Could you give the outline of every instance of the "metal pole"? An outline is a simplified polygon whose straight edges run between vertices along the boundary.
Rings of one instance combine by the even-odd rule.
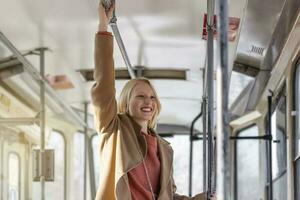
[[[44,158],[45,148],[45,125],[46,121],[45,116],[46,113],[45,108],[45,85],[44,81],[40,80],[40,126],[41,136],[40,141],[41,145],[40,150],[40,172],[41,192],[41,200],[44,200],[45,198],[45,170],[44,172],[45,166]],[[38,51],[40,51],[40,75],[42,78],[43,80],[45,73],[45,52],[46,48],[39,48]]]
[[[121,53],[124,61],[125,63],[131,78],[132,79],[136,78],[136,76],[133,69],[131,64],[127,53],[120,33],[117,24],[117,18],[114,10],[113,15],[113,16],[110,22],[110,25],[112,29],[113,33],[115,37]]]
[[[94,165],[93,154],[92,147],[92,143],[90,137],[88,142],[89,146],[88,150],[89,154],[89,164],[90,176],[90,180],[91,194],[92,198],[90,199],[94,199],[96,196],[96,187],[95,180]]]
[[[88,122],[88,102],[85,102],[84,105],[84,120],[87,125],[88,126],[84,127],[85,139],[85,151],[87,155],[86,156],[86,166],[88,163],[89,171],[90,188],[91,194],[91,199],[94,199],[96,196],[95,182],[94,165],[92,151],[92,145],[90,141],[91,141],[89,137]],[[87,170],[87,167],[86,168]]]
[[[217,194],[218,200],[230,200],[230,193],[231,189],[230,185],[229,146],[229,127],[228,104],[228,96],[229,86],[228,82],[229,78],[228,73],[228,32],[227,34],[228,26],[228,0],[220,0],[218,3],[218,30],[220,37],[220,41],[219,45],[220,49],[220,65],[217,71],[217,110]]]
[[[39,123],[40,119],[38,118],[0,118],[0,124],[11,125],[31,125],[37,123]]]
[[[214,119],[214,46],[213,35],[214,29],[213,31],[214,21],[214,0],[208,0],[207,3],[207,38],[208,36],[207,43],[207,95],[208,99],[207,106],[208,111],[207,114],[207,120],[208,148],[208,196],[213,193],[212,183],[213,177],[212,178],[213,166],[213,162],[214,158],[213,153],[213,141]]]
[[[206,109],[207,107],[207,98],[205,97],[203,97],[203,101],[202,105],[203,109],[203,143],[202,141],[203,147],[203,191],[207,191],[207,144],[206,146],[207,140],[207,119],[206,121],[207,113]]]
[[[233,140],[272,140],[272,138],[268,135],[264,135],[262,136],[231,136],[230,139]]]
[[[238,167],[237,154],[238,156],[237,151],[238,151],[237,147],[238,141],[235,140],[234,143],[234,164],[233,162],[234,166],[233,171],[234,175],[233,186],[233,200],[238,200],[238,173],[237,171]]]
[[[189,195],[191,198],[192,194],[192,170],[193,162],[192,164],[193,158],[193,147],[194,135],[193,131],[194,133],[194,126],[196,122],[202,115],[202,109],[201,111],[193,120],[191,124],[190,133],[190,150],[189,167]]]
[[[271,140],[273,141],[272,142],[278,143],[281,141],[276,140],[272,140],[273,139],[268,135],[265,135],[261,136],[243,136],[239,137],[238,135],[238,137],[234,136],[229,137],[230,140]],[[203,140],[204,142],[205,138],[203,137],[194,136],[194,138],[193,136],[194,140]],[[167,134],[163,134],[162,136],[166,135]],[[216,139],[215,137],[214,140]]]
[[[84,197],[84,200],[88,199],[87,198],[87,175],[88,159],[88,154],[87,156],[88,152],[87,149],[89,148],[88,145],[88,130],[86,125],[84,128],[84,139],[85,143],[84,154],[84,195],[83,193]],[[84,120],[87,125],[87,103],[84,103]]]
[[[269,184],[268,191],[268,198],[269,200],[273,200],[273,193],[272,170],[272,132],[271,128],[272,126],[271,122],[272,114],[272,93],[270,90],[271,94],[268,97],[268,132],[267,134],[271,139],[267,141],[268,162],[267,165],[267,180]]]

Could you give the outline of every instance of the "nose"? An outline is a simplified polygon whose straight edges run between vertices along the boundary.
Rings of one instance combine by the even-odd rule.
[[[145,104],[148,105],[152,105],[154,102],[154,100],[152,96],[145,96],[143,99]]]
[[[144,102],[148,104],[149,106],[152,102],[151,97],[145,97],[144,100]]]

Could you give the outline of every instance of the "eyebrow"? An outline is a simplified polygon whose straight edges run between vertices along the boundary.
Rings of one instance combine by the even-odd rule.
[[[148,94],[142,91],[138,92],[135,92],[135,95],[142,95],[140,94],[144,95],[148,95]],[[153,93],[148,96],[157,96]]]

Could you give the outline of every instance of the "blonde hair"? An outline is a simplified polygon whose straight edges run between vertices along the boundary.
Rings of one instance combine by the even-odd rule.
[[[148,128],[155,128],[158,116],[160,112],[161,108],[161,104],[159,99],[158,98],[156,91],[154,87],[148,79],[144,78],[136,78],[138,79],[133,79],[128,81],[123,88],[120,95],[119,99],[118,108],[118,112],[121,113],[128,113],[129,109],[129,102],[132,95],[133,90],[138,83],[145,83],[149,85],[153,92],[155,96],[157,106],[156,107],[155,111],[151,120],[149,120],[148,124]]]

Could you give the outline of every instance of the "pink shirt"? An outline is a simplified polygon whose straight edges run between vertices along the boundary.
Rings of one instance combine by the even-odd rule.
[[[157,138],[156,137],[149,134],[141,133],[146,136],[145,137],[147,143],[148,151],[147,149],[147,154],[145,160],[145,165],[147,169],[152,188],[155,195],[158,195],[160,188],[160,162],[159,158],[157,142]],[[152,200],[152,196],[150,188],[147,179],[146,173],[142,162],[140,165],[128,172],[129,185],[131,193],[132,199],[133,200]]]

